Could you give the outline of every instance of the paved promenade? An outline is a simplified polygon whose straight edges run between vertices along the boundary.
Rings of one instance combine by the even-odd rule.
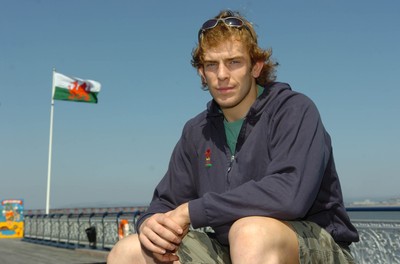
[[[108,252],[86,249],[67,249],[21,241],[20,239],[0,239],[0,263],[3,264],[66,264],[105,264]]]

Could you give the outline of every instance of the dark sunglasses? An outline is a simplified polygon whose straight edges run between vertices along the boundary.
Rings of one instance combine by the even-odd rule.
[[[243,20],[237,17],[230,16],[230,17],[214,19],[211,19],[205,22],[202,26],[198,33],[198,37],[199,43],[201,37],[204,32],[217,26],[219,22],[223,22],[226,25],[230,27],[243,28],[247,29],[253,39],[256,40],[248,26],[247,26]]]

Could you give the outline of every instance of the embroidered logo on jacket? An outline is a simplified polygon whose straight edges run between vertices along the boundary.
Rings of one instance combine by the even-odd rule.
[[[211,149],[208,148],[205,153],[205,165],[206,167],[210,167],[212,166],[211,159]]]

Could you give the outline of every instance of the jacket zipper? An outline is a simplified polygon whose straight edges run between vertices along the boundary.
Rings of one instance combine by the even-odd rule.
[[[229,174],[232,168],[233,162],[235,158],[235,155],[231,155],[229,164],[226,174],[226,176],[228,184],[230,184],[230,179]]]
[[[245,126],[246,118],[245,118],[238,136],[237,143],[235,149],[235,153],[233,155],[231,154],[228,168],[226,174],[227,183],[230,184],[230,178],[229,174],[231,170],[233,165],[233,161],[235,160],[235,157],[237,153],[237,151],[239,140],[243,140],[240,138],[243,137],[244,129],[243,127]]]

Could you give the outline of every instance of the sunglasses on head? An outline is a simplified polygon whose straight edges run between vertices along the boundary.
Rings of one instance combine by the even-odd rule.
[[[247,26],[243,20],[237,17],[231,16],[224,18],[212,19],[208,20],[204,23],[199,31],[198,35],[198,39],[200,43],[201,36],[205,33],[204,32],[217,26],[219,22],[223,22],[226,26],[240,28],[245,28],[250,34],[253,39],[256,40],[248,26]]]

